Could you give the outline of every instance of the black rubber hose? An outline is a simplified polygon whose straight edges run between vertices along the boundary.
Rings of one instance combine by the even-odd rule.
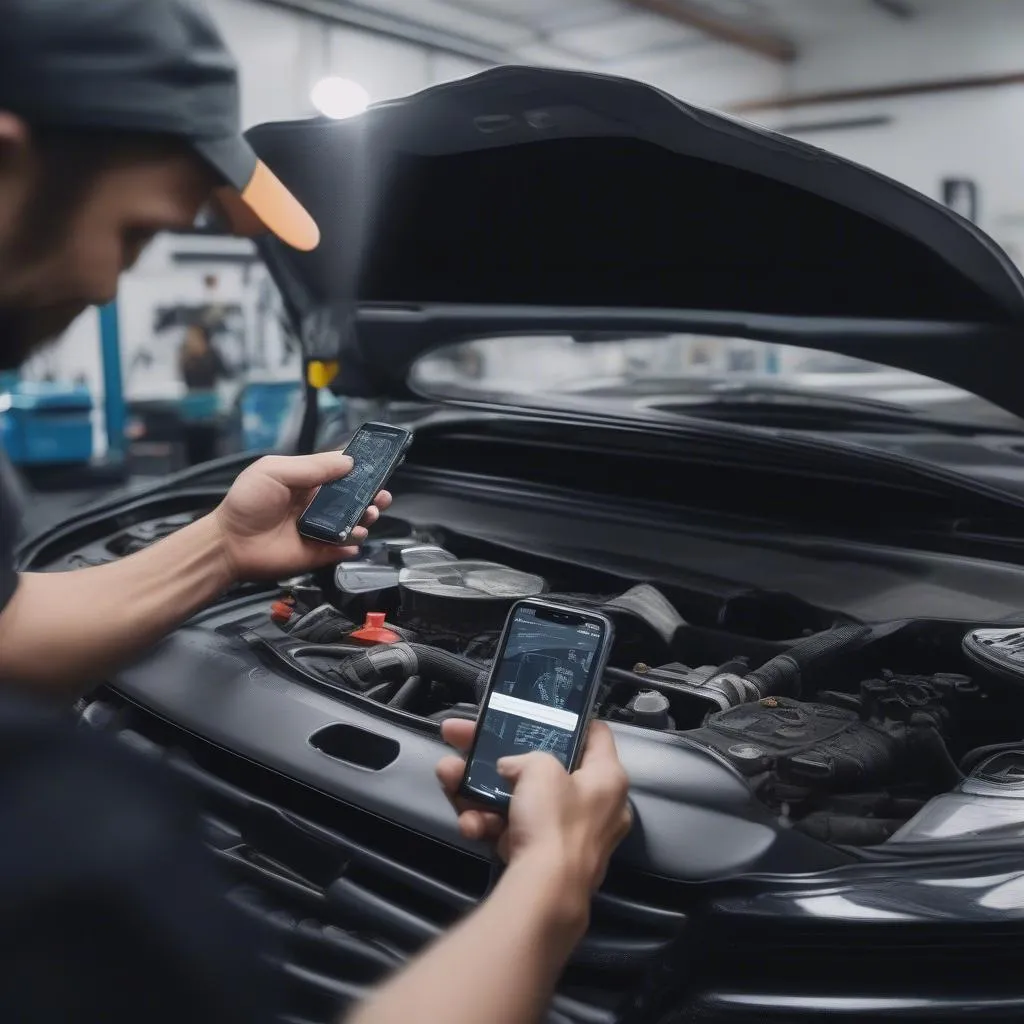
[[[407,643],[393,643],[372,648],[346,661],[339,669],[338,677],[353,689],[363,692],[385,681],[404,683],[409,677],[418,675],[428,679],[445,682],[453,686],[465,700],[475,701],[479,699],[478,686],[487,673],[481,666],[450,653],[427,645]]]
[[[992,755],[1003,752],[1012,751],[1019,751],[1024,752],[1024,739],[1015,741],[988,745],[975,748],[969,751],[962,757],[959,767],[965,776],[970,774],[983,760]]]
[[[412,702],[419,693],[422,688],[422,677],[417,675],[409,677],[397,692],[387,703],[392,707],[405,710]]]
[[[878,845],[889,839],[906,821],[899,819],[868,818],[851,815],[814,812],[798,822],[795,827],[799,831],[820,841],[825,842],[863,846]]]
[[[372,687],[365,692],[365,696],[380,703],[390,704],[399,687],[399,683],[395,681],[387,681]]]
[[[810,665],[820,660],[834,657],[845,650],[859,644],[870,632],[870,627],[859,625],[847,625],[812,636],[796,644],[786,652],[776,656],[757,669],[746,674],[745,679],[754,685],[762,697],[771,696],[800,697],[803,674]]]
[[[329,603],[324,603],[305,614],[300,618],[286,627],[286,631],[293,637],[314,643],[327,644],[339,642],[346,637],[355,627],[354,623],[343,616]]]

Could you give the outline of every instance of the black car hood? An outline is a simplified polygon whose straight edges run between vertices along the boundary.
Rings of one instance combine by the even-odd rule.
[[[648,86],[610,76],[507,66],[379,106],[350,121],[311,120],[263,125],[249,132],[252,145],[318,218],[324,237],[318,251],[301,255],[271,240],[263,243],[264,254],[309,352],[319,358],[342,357],[342,392],[408,397],[408,365],[429,348],[468,336],[544,330],[688,330],[782,341],[868,358],[947,381],[1024,415],[1024,282],[1006,255],[982,232],[946,208],[877,173],[791,139],[688,105]]]

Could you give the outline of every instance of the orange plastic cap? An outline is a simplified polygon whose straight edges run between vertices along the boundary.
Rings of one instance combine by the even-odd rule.
[[[368,612],[363,626],[352,632],[351,638],[372,643],[394,643],[400,641],[401,637],[391,629],[386,628],[386,614],[379,612]]]

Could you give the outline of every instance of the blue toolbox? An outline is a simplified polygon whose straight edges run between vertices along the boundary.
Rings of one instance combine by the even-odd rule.
[[[0,391],[0,442],[13,464],[25,466],[66,465],[89,463],[93,455],[92,395],[87,387],[64,384],[6,380]]]

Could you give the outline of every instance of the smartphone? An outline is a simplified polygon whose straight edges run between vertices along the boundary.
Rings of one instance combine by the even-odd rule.
[[[596,612],[530,599],[515,603],[505,624],[482,704],[477,729],[460,789],[462,796],[504,812],[512,798],[508,785],[496,770],[499,758],[538,751],[551,752],[570,772],[576,768],[584,746],[587,728],[613,641],[613,625],[607,617]]]
[[[339,545],[345,544],[354,528],[359,524],[377,494],[385,485],[403,460],[412,440],[412,432],[388,424],[371,422],[360,426],[343,450],[353,458],[354,465],[348,475],[318,488],[310,503],[298,518],[298,531],[302,536],[319,541]]]

